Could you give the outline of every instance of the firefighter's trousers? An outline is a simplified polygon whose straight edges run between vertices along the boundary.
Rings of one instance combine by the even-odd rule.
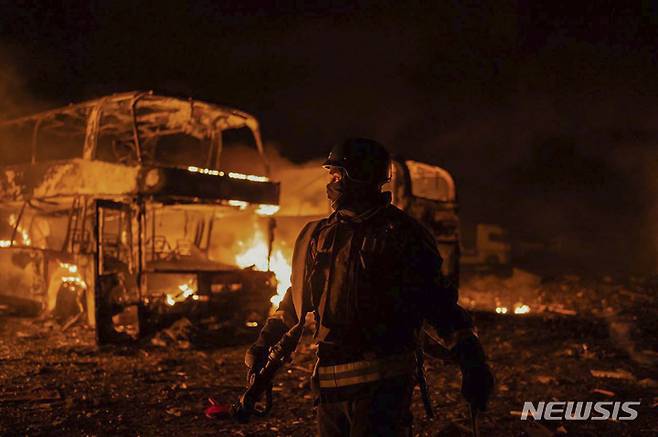
[[[403,376],[372,382],[372,388],[365,397],[361,396],[355,399],[336,402],[319,402],[317,411],[318,433],[319,437],[344,437],[387,436],[406,437],[411,436],[412,415],[410,409],[414,383],[411,376]]]

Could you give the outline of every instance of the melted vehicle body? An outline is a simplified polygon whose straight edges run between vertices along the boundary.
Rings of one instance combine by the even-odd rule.
[[[197,101],[158,96],[148,92],[131,92],[107,97],[0,123],[0,147],[3,156],[0,171],[0,262],[3,284],[0,302],[35,315],[45,311],[64,321],[83,316],[95,327],[99,344],[150,332],[184,314],[215,325],[236,324],[255,328],[268,314],[277,285],[275,275],[238,262],[245,243],[256,232],[271,234],[273,227],[268,215],[277,210],[279,201],[279,184],[269,180],[257,119],[241,111]],[[256,148],[261,159],[262,175],[243,174],[223,167],[221,159],[228,135],[240,131]]]

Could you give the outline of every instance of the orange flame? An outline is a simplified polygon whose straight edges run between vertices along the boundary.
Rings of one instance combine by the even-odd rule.
[[[16,228],[17,234],[21,236],[23,245],[26,246],[31,246],[32,242],[28,232],[19,224]],[[13,214],[11,214],[8,219],[9,226],[15,227],[17,222],[17,217]],[[12,240],[0,240],[0,248],[7,248],[12,246]]]
[[[235,255],[235,261],[238,266],[242,268],[253,266],[258,270],[264,271],[268,271],[268,264],[267,260],[268,250],[267,240],[261,230],[257,230],[248,244],[241,242],[239,243],[243,251]],[[291,265],[288,259],[280,249],[276,249],[271,255],[269,266],[269,270],[275,274],[277,281],[277,294],[271,298],[272,305],[277,307],[290,285]]]
[[[176,303],[184,301],[190,297],[194,300],[200,299],[196,293],[196,285],[195,281],[189,281],[189,282],[178,285],[177,289],[166,293],[165,302],[170,306],[174,306]]]

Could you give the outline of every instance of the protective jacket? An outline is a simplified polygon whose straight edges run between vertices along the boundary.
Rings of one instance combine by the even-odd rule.
[[[420,223],[391,204],[389,193],[383,193],[381,203],[358,215],[339,210],[327,218],[307,224],[296,241],[293,257],[292,284],[273,317],[280,318],[290,328],[307,312],[313,312],[316,319],[316,339],[318,343],[318,361],[314,379],[322,400],[340,400],[368,393],[371,384],[381,379],[410,376],[414,371],[414,353],[417,347],[419,333],[424,320],[434,327],[439,335],[448,340],[458,331],[471,330],[473,325],[469,314],[457,304],[458,290],[441,275],[441,259],[433,237]]]

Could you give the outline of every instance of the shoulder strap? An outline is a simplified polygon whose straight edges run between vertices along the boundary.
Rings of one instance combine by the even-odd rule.
[[[308,311],[310,304],[310,297],[306,288],[306,275],[307,255],[311,240],[322,220],[307,223],[300,233],[296,240],[293,252],[291,281],[293,304],[298,321],[301,323],[302,314]]]

